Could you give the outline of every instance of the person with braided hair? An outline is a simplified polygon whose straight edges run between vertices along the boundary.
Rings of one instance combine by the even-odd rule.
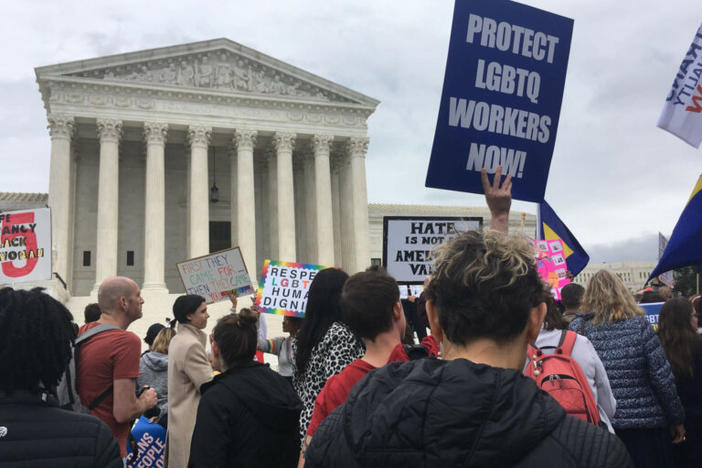
[[[19,466],[30,468],[36,467],[121,468],[123,464],[117,442],[106,424],[95,417],[60,409],[52,393],[64,372],[71,357],[71,342],[75,337],[72,315],[63,305],[37,288],[30,291],[0,288],[0,468]]]

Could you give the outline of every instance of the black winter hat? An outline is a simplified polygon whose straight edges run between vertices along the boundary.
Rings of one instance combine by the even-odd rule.
[[[154,323],[148,328],[146,336],[143,340],[150,346],[152,345],[155,338],[158,334],[165,326],[159,323]]]
[[[188,323],[187,315],[196,311],[197,309],[205,300],[202,296],[191,294],[183,295],[177,298],[173,306],[173,311],[175,319],[180,323]]]

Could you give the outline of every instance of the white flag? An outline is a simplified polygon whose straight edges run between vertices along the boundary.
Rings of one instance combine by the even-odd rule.
[[[658,121],[657,126],[677,136],[697,149],[702,141],[702,26],[700,26],[686,55],[681,64]]]

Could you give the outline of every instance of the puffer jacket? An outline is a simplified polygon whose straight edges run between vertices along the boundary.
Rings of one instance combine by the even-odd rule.
[[[202,397],[199,404],[187,468],[239,467],[276,468],[291,468],[297,466],[299,451],[297,432],[298,420],[302,405],[298,397],[287,380],[269,368],[267,364],[251,361],[242,363],[229,369],[201,387]]]
[[[56,401],[51,398],[43,399],[41,395],[17,390],[10,395],[0,392],[0,468],[122,468],[123,464],[117,442],[107,425],[95,417],[59,409]]]
[[[151,351],[144,354],[140,360],[140,373],[137,379],[137,388],[141,388],[146,385],[152,387],[157,393],[157,404],[160,410],[160,416],[168,415],[168,355]]]
[[[371,372],[354,386],[346,402],[325,419],[315,434],[306,453],[306,468],[323,467],[369,467],[398,466],[410,468],[419,467],[532,467],[626,467],[632,464],[624,445],[606,430],[567,415],[561,406],[548,394],[538,389],[534,381],[523,376],[519,371],[496,368],[460,359],[449,361],[422,359],[405,363],[393,363]]]
[[[591,323],[592,313],[574,318],[568,328],[583,334],[590,340],[599,355],[607,373],[612,391],[617,403],[616,411],[611,421],[615,429],[650,428],[664,428],[670,425],[684,424],[684,411],[677,393],[673,374],[657,336],[649,322],[642,316],[614,323],[606,323],[596,326]]]

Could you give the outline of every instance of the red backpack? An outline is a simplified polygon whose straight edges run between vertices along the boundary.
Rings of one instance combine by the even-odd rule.
[[[559,343],[553,353],[545,353],[540,349],[529,345],[527,353],[528,363],[524,375],[535,380],[538,387],[547,392],[560,403],[569,415],[574,416],[596,425],[600,425],[600,419],[597,406],[587,380],[579,364],[572,358],[571,354],[577,335],[574,331],[563,330]]]

